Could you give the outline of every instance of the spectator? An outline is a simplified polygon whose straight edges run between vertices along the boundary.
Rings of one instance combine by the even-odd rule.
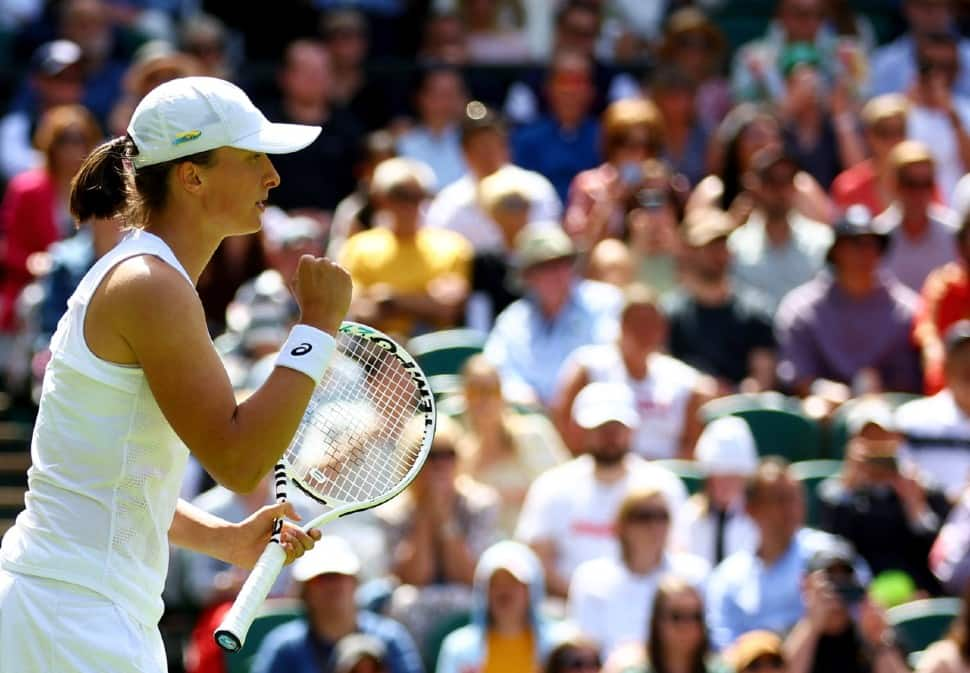
[[[800,588],[805,566],[816,550],[831,542],[831,535],[804,528],[805,507],[802,486],[793,477],[787,463],[777,458],[765,458],[747,482],[745,495],[747,511],[759,530],[759,545],[755,551],[740,550],[729,556],[717,566],[708,581],[708,602],[707,620],[715,647],[720,650],[726,648],[742,634],[755,629],[766,629],[782,633],[794,626],[805,613]]]
[[[324,44],[300,38],[287,46],[278,80],[281,96],[267,105],[267,117],[277,122],[318,124],[327,126],[327,133],[322,135],[302,153],[277,158],[274,164],[281,177],[281,186],[272,192],[271,202],[287,211],[302,211],[294,214],[308,214],[327,224],[339,201],[354,189],[353,176],[349,168],[355,164],[361,131],[354,116],[335,104],[332,88],[332,65],[330,54]]]
[[[838,540],[829,548],[816,551],[808,563],[804,592],[805,613],[784,640],[784,649],[790,673],[821,673],[835,669],[849,673],[905,673],[910,670],[896,641],[894,632],[888,624],[883,608],[865,597],[865,590],[854,569],[854,553],[844,541]]]
[[[499,525],[503,534],[511,536],[529,485],[541,473],[564,462],[569,455],[555,428],[543,414],[519,414],[502,398],[501,385],[497,370],[483,355],[477,354],[468,359],[462,368],[462,395],[464,402],[464,410],[460,417],[465,429],[458,446],[462,461],[462,471],[495,490],[501,499]]]
[[[773,312],[788,292],[811,279],[824,266],[826,254],[832,242],[832,232],[830,227],[804,216],[794,208],[796,191],[795,185],[798,167],[793,158],[781,150],[769,147],[762,150],[753,158],[752,168],[744,177],[744,187],[751,197],[754,208],[747,221],[729,236],[728,245],[734,260],[732,272],[735,280],[741,285],[755,289],[770,302]]]
[[[659,308],[654,294],[643,286],[633,285],[625,288],[618,340],[612,344],[593,344],[580,347],[571,354],[563,365],[556,396],[551,408],[553,418],[573,452],[578,454],[581,430],[570,422],[573,403],[580,391],[591,381],[606,381],[627,386],[633,395],[639,416],[639,428],[634,437],[634,452],[645,458],[690,458],[700,429],[697,409],[715,393],[715,384],[687,365],[662,352],[667,332],[666,320]]]
[[[775,348],[768,311],[765,301],[744,288],[735,286],[729,275],[731,258],[726,239],[734,227],[730,216],[722,210],[707,208],[689,211],[684,222],[684,242],[686,246],[682,289],[669,297],[667,311],[670,328],[668,342],[670,354],[704,373],[716,378],[722,390],[735,390],[746,380],[745,387],[764,390],[774,388]],[[710,339],[711,334],[725,335],[720,339]]]
[[[756,630],[741,635],[724,654],[724,660],[737,673],[756,673],[760,671],[771,670],[777,673],[789,673],[789,668],[784,656],[782,639],[772,631]]]
[[[84,94],[84,75],[82,63],[83,55],[79,46],[67,40],[58,40],[44,44],[36,49],[30,60],[27,82],[27,96],[31,102],[18,105],[16,99],[0,121],[0,176],[7,181],[18,174],[42,166],[44,158],[32,143],[32,133],[41,116],[49,110],[58,106],[80,104]]]
[[[832,183],[831,190],[834,204],[843,210],[854,204],[865,205],[872,213],[879,214],[888,207],[893,197],[893,168],[889,160],[891,150],[906,138],[909,104],[901,94],[884,94],[871,99],[861,108],[861,116],[866,144],[871,154],[870,158],[848,166]]]
[[[388,618],[357,608],[354,599],[360,562],[348,543],[337,536],[329,535],[301,558],[301,563],[293,565],[292,576],[299,584],[300,594],[308,617],[286,623],[272,630],[265,638],[256,653],[252,668],[255,673],[307,673],[329,669],[338,642],[350,634],[360,633],[375,637],[386,647],[386,662],[389,673],[422,673],[423,667],[415,643],[400,624]]]
[[[917,43],[921,37],[929,34],[954,31],[956,27],[955,6],[948,2],[937,0],[902,0],[902,11],[908,30],[891,42],[874,51],[870,61],[868,89],[871,96],[889,93],[902,93],[908,91],[917,78],[919,67]],[[970,41],[961,38],[958,43],[959,49],[960,70],[956,83],[956,92],[962,95],[970,95]]]
[[[354,633],[340,639],[334,648],[331,669],[333,673],[390,673],[387,661],[387,649],[381,640],[370,635]]]
[[[561,214],[561,203],[550,182],[539,174],[510,165],[507,133],[504,123],[491,111],[479,102],[473,101],[466,106],[465,115],[461,123],[461,142],[468,174],[440,191],[428,207],[426,222],[428,227],[451,229],[463,235],[472,245],[476,252],[504,249],[501,229],[482,211],[477,199],[478,186],[483,179],[504,167],[516,172],[518,182],[530,196],[529,222],[546,222],[558,220]]]
[[[506,540],[493,545],[483,553],[475,568],[475,599],[470,624],[449,634],[442,644],[435,673],[461,673],[467,671],[534,671],[558,642],[568,633],[569,625],[550,620],[540,612],[545,595],[542,566],[538,558],[528,547],[517,542]]]
[[[215,16],[199,12],[183,21],[179,36],[179,49],[197,60],[202,75],[230,80],[234,80],[238,50],[233,50],[230,45],[230,36],[224,23]]]
[[[627,669],[632,673],[675,673],[679,671],[694,673],[716,673],[724,668],[711,651],[709,636],[704,619],[704,600],[702,592],[694,585],[676,576],[667,576],[660,582],[653,602],[647,636],[640,663]]]
[[[728,83],[722,74],[727,45],[723,34],[714,22],[698,7],[687,6],[678,9],[669,15],[659,47],[658,56],[660,63],[674,65],[682,70],[697,86],[694,98],[697,119],[705,129],[714,129],[719,125],[731,107],[731,95]]]
[[[552,650],[547,658],[545,666],[541,669],[542,673],[600,673],[601,660],[599,648],[590,640],[584,636],[575,635],[564,640]]]
[[[458,11],[466,30],[469,56],[469,61],[474,64],[494,64],[503,63],[520,64],[530,61],[530,49],[522,28],[524,16],[519,2],[497,2],[493,0],[458,0]]]
[[[621,240],[608,238],[597,243],[589,253],[586,268],[586,278],[623,288],[635,282],[636,269],[633,254],[629,246]]]
[[[672,574],[701,589],[711,568],[706,561],[692,554],[666,552],[668,537],[673,516],[664,493],[655,487],[634,487],[620,503],[615,525],[615,534],[620,550],[619,558],[605,557],[591,559],[580,564],[573,573],[568,594],[568,614],[582,632],[596,640],[607,657],[620,646],[633,642],[647,642],[652,610],[659,583]]]
[[[682,180],[670,175],[669,167],[657,160],[647,160],[643,165],[644,187],[634,194],[633,202],[626,215],[626,236],[634,261],[637,280],[654,290],[661,298],[665,298],[680,286],[680,268],[684,250],[678,228],[683,218],[686,195],[680,188]]]
[[[467,171],[462,154],[458,125],[461,119],[467,96],[460,71],[450,67],[428,68],[423,74],[417,88],[415,99],[418,116],[418,125],[403,134],[397,141],[398,152],[401,156],[421,161],[429,165],[435,173],[435,191],[442,189],[463,176]]]
[[[746,220],[753,205],[750,196],[745,192],[742,184],[743,178],[752,168],[752,159],[757,152],[767,147],[777,147],[782,145],[780,122],[776,116],[764,109],[751,105],[742,104],[733,109],[725,118],[714,137],[710,152],[710,174],[695,186],[686,205],[687,211],[704,207],[717,207],[731,213],[735,225],[739,225]],[[828,197],[812,176],[801,170],[796,177],[795,208],[806,217],[825,222],[830,221],[831,207]]]
[[[951,595],[964,595],[966,590],[970,588],[970,514],[970,489],[965,489],[959,499],[951,510],[929,554],[929,565],[935,576],[941,583],[947,593]]]
[[[500,371],[503,389],[510,400],[547,405],[552,402],[560,364],[576,347],[593,343],[605,343],[615,337],[622,295],[615,287],[577,277],[575,266],[576,251],[568,236],[560,229],[550,225],[537,231],[527,231],[519,236],[517,247],[519,273],[526,292],[525,296],[509,305],[498,317],[485,345],[484,352]]]
[[[931,149],[935,159],[936,175],[945,203],[951,204],[957,182],[970,166],[970,99],[953,92],[960,68],[956,39],[951,33],[925,35],[917,41],[916,50],[920,73],[908,94],[911,105],[908,118],[908,138],[922,142]]]
[[[588,385],[576,398],[573,408],[574,419],[584,431],[582,455],[539,476],[529,489],[517,527],[516,537],[532,546],[542,560],[550,593],[565,597],[574,571],[584,561],[599,558],[619,558],[620,550],[613,528],[621,502],[634,486],[655,487],[666,497],[668,512],[678,512],[686,497],[686,491],[680,480],[671,473],[646,461],[631,453],[631,440],[639,420],[632,396],[626,387],[613,383],[596,382]]]
[[[889,160],[893,178],[892,184],[893,202],[887,210],[875,219],[875,227],[889,234],[890,240],[884,264],[904,285],[917,292],[921,290],[928,275],[935,269],[956,260],[958,255],[956,237],[957,224],[954,213],[934,202],[934,192],[936,181],[935,161],[929,147],[920,142],[907,140],[897,144],[890,153]]]
[[[429,168],[417,161],[393,157],[376,166],[371,184],[371,193],[387,224],[351,236],[342,247],[340,261],[352,275],[356,289],[351,311],[361,321],[405,338],[423,330],[453,326],[459,321],[467,295],[472,251],[467,241],[457,233],[421,226],[421,203],[427,198],[433,177]]]
[[[778,0],[776,14],[763,38],[742,45],[735,55],[731,70],[731,84],[735,99],[741,101],[781,102],[786,90],[782,69],[782,55],[786,47],[793,44],[806,43],[814,46],[820,54],[820,64],[824,69],[821,73],[823,82],[830,83],[834,80],[840,61],[836,56],[840,39],[825,22],[826,6],[822,0]]]
[[[970,335],[970,322],[960,321],[949,328],[944,337],[944,388],[933,396],[906,403],[897,410],[896,421],[899,430],[906,439],[900,452],[902,457],[912,461],[932,481],[942,487],[951,501],[959,498],[970,478],[970,455],[965,448],[970,445]]]
[[[210,334],[214,339],[225,331],[227,309],[239,288],[246,282],[254,278],[264,271],[267,267],[261,236],[257,233],[225,238],[217,249],[212,259],[201,275],[197,287],[205,312]]]
[[[832,268],[820,272],[815,278],[789,293],[778,308],[775,320],[781,359],[779,374],[784,384],[798,395],[808,395],[817,381],[836,382],[846,387],[843,397],[865,393],[887,391],[918,391],[922,385],[918,357],[909,338],[918,297],[890,275],[879,271],[888,238],[874,228],[870,213],[862,206],[853,206],[835,226],[835,239],[826,256]]]
[[[732,554],[739,551],[754,553],[758,544],[758,531],[754,521],[747,514],[744,493],[745,481],[755,473],[758,463],[757,449],[754,438],[746,421],[736,415],[713,419],[703,430],[697,442],[695,458],[698,467],[704,475],[703,490],[689,499],[678,516],[678,528],[674,532],[674,547],[705,559],[713,567]]]
[[[51,244],[74,233],[74,222],[68,207],[71,181],[89,152],[102,141],[102,132],[90,112],[79,104],[54,107],[45,113],[35,133],[35,144],[44,158],[43,166],[18,174],[9,184],[0,207],[0,226],[4,239],[2,250],[3,276],[0,315],[0,328],[7,332],[15,327],[15,303],[21,291],[33,278],[27,263],[31,253],[46,251]]]
[[[962,596],[960,613],[952,623],[947,633],[938,641],[930,645],[921,655],[915,669],[916,673],[959,673],[967,670],[970,665],[970,653],[967,649],[968,645],[968,605],[970,605],[970,593],[960,592]]]
[[[914,327],[914,340],[922,351],[925,388],[926,394],[935,394],[944,387],[943,373],[944,355],[943,336],[952,324],[970,317],[970,279],[967,274],[967,267],[970,261],[970,219],[965,217],[955,237],[959,259],[931,272],[922,288],[921,300]]]
[[[591,105],[595,91],[591,62],[582,54],[564,51],[558,53],[550,63],[545,92],[549,106],[549,114],[521,128],[512,135],[512,156],[516,164],[542,174],[553,184],[561,201],[566,200],[570,183],[577,174],[598,165],[600,159],[598,146],[599,124],[591,115]]]
[[[583,171],[576,175],[569,188],[568,206],[563,227],[575,239],[591,247],[603,237],[618,236],[623,232],[625,210],[631,198],[644,182],[643,163],[646,159],[659,155],[663,146],[663,123],[659,109],[649,100],[629,99],[613,102],[601,117],[601,153],[605,161],[598,167]]]
[[[877,398],[859,402],[850,412],[847,421],[850,437],[841,474],[823,481],[819,486],[821,528],[849,541],[877,575],[888,570],[902,570],[913,580],[917,588],[932,595],[940,594],[941,587],[930,571],[927,560],[932,545],[949,510],[949,503],[940,489],[925,486],[907,465],[901,465],[897,454],[901,437],[896,433],[889,405]]]
[[[424,642],[436,620],[470,608],[472,583],[477,559],[496,540],[500,498],[493,490],[458,471],[457,451],[462,435],[461,427],[446,417],[440,416],[427,463],[407,491],[376,511],[384,527],[392,574],[403,584],[392,593],[388,612],[406,625],[418,642]]]
[[[686,180],[687,186],[694,187],[706,174],[707,151],[710,133],[698,118],[696,102],[697,84],[684,70],[672,65],[658,67],[650,81],[650,94],[660,111],[663,122],[663,142],[665,150],[664,157],[672,167],[674,173]]]
[[[461,66],[467,63],[469,58],[467,39],[463,23],[457,14],[450,12],[433,12],[425,21],[421,44],[416,57],[420,63],[431,64],[441,63],[453,66]]]

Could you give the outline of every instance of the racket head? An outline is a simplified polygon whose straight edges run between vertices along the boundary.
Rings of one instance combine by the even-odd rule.
[[[406,488],[419,472],[429,452],[436,425],[436,406],[426,376],[412,356],[391,338],[377,329],[345,320],[335,336],[336,346],[330,365],[316,388],[298,429],[282,458],[288,477],[306,495],[329,509],[333,515],[372,508],[394,497]]]

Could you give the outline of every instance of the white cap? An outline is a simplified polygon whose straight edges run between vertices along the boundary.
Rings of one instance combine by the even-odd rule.
[[[295,152],[311,144],[321,132],[320,126],[270,123],[241,89],[228,81],[211,77],[185,77],[168,81],[158,86],[145,96],[135,109],[127,131],[140,152],[133,159],[134,167],[139,168],[226,146],[246,150],[275,154]]]
[[[695,459],[706,475],[740,475],[747,476],[753,474],[757,468],[758,458],[756,444],[749,426],[745,420],[736,416],[725,416],[714,420],[707,424],[699,438],[695,450]]]
[[[295,581],[304,582],[323,574],[336,574],[352,576],[356,576],[360,570],[360,562],[358,557],[347,542],[341,537],[325,534],[321,540],[317,541],[313,548],[295,561],[292,567],[292,575]]]
[[[590,429],[598,427],[612,421],[616,421],[622,423],[631,429],[637,429],[640,421],[631,389],[622,383],[604,382],[594,382],[587,385],[579,392],[572,405],[572,417],[580,427]]]
[[[876,397],[862,398],[853,404],[846,418],[846,426],[850,435],[854,436],[858,434],[868,425],[875,425],[889,432],[896,431],[892,408],[883,400]]]

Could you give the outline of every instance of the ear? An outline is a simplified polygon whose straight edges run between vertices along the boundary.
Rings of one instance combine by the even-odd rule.
[[[178,164],[175,169],[175,178],[177,182],[182,188],[191,193],[197,193],[202,189],[204,182],[202,174],[198,165],[189,161],[185,161]]]

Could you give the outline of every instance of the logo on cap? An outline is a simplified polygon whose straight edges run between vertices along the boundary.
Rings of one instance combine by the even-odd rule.
[[[192,130],[177,134],[172,143],[174,145],[179,145],[196,139],[200,137],[203,132],[200,130]]]

